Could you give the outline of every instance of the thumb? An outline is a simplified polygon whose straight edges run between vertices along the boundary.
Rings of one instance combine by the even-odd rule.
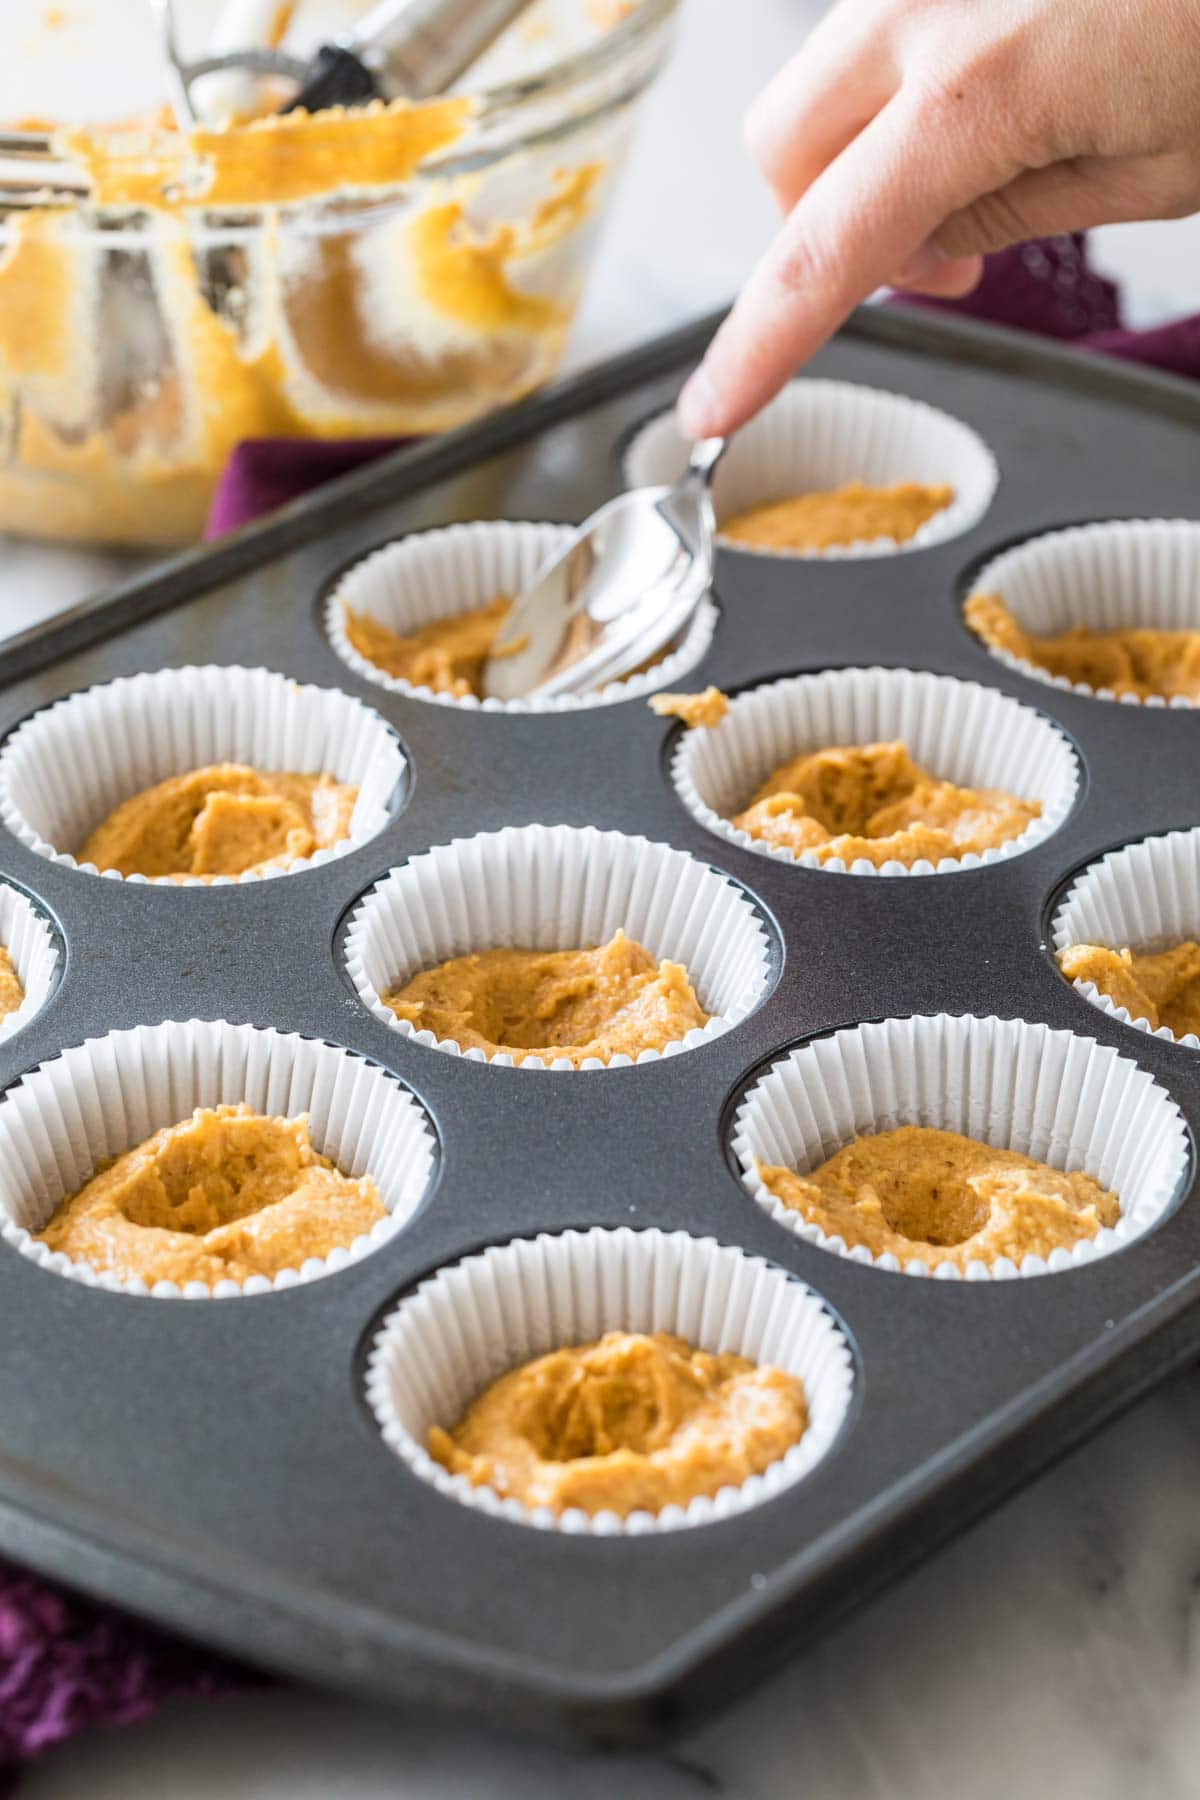
[[[983,271],[982,256],[948,257],[932,243],[927,243],[891,277],[890,285],[896,289],[939,298],[960,298],[971,292],[979,284]]]
[[[950,215],[933,234],[932,247],[951,263],[1036,237],[1048,237],[1110,223],[1183,216],[1200,206],[1200,175],[1180,158],[1163,157],[1077,159],[1027,171]]]

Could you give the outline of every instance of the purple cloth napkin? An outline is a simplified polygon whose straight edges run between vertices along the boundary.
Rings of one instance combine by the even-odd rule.
[[[245,440],[234,449],[215,492],[204,534],[207,540],[215,539],[342,474],[358,468],[397,447],[406,440],[398,438],[369,438],[325,441],[309,439],[284,438]]]
[[[163,1701],[179,1695],[217,1695],[262,1678],[0,1562],[0,1793],[12,1783],[19,1764],[88,1727],[132,1722],[149,1716]],[[899,303],[939,306],[1200,378],[1200,315],[1139,334],[1122,328],[1116,288],[1089,267],[1083,237],[1071,236],[1020,246],[989,258],[981,286],[964,300],[945,304],[902,295]],[[205,535],[212,539],[321,484],[395,448],[401,440],[366,439],[347,441],[280,440],[245,442],[233,453],[215,498]]]
[[[1087,350],[1123,357],[1179,375],[1200,379],[1200,314],[1186,317],[1149,330],[1135,331],[1122,327],[1118,289],[1089,265],[1084,234],[1074,234],[1012,247],[987,258],[983,279],[973,293],[960,300],[945,302],[908,294],[896,296],[896,303],[946,310],[1045,335]]]
[[[14,1792],[20,1765],[90,1726],[133,1723],[151,1715],[164,1701],[179,1696],[210,1697],[252,1684],[261,1678],[109,1609],[94,1604],[8,1564],[0,1563],[0,1796]]]

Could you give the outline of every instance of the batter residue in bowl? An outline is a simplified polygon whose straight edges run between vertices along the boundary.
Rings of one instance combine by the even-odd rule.
[[[554,951],[497,948],[457,957],[421,973],[382,997],[397,1017],[441,1040],[454,1040],[462,1050],[478,1049],[490,1056],[509,1052],[518,1063],[530,1057],[567,1060],[577,1067],[590,1058],[606,1061],[623,1052],[634,1059],[647,1048],[660,1051],[708,1022],[682,965],[659,960],[619,930],[607,944],[596,948]]]
[[[972,594],[965,606],[966,621],[990,648],[1005,652],[1054,676],[1097,690],[1105,689],[1120,697],[1200,700],[1200,629],[1162,630],[1145,627],[1097,632],[1080,626],[1056,635],[1039,636],[1023,630],[999,595]]]
[[[902,742],[890,742],[804,753],[777,768],[753,795],[746,809],[733,817],[732,823],[752,836],[799,854],[811,851],[821,863],[838,857],[847,865],[863,859],[879,867],[894,861],[910,867],[920,860],[958,858],[1001,845],[1021,835],[1041,813],[1040,803],[1022,800],[1002,790],[972,789],[936,778],[914,763]]]
[[[752,508],[721,524],[723,538],[753,548],[785,552],[816,551],[883,540],[899,544],[909,542],[923,525],[952,503],[955,491],[949,486],[926,486],[915,483],[901,483],[878,489],[855,481],[832,491],[806,493]]]
[[[124,1279],[206,1283],[274,1275],[352,1244],[385,1215],[372,1177],[348,1178],[311,1146],[307,1118],[266,1118],[242,1104],[197,1110],[189,1120],[164,1128],[129,1152],[102,1163],[86,1185],[61,1202],[39,1237],[52,1250]]]
[[[1200,943],[1189,939],[1157,952],[1117,950],[1095,945],[1074,945],[1058,953],[1059,966],[1067,980],[1092,983],[1117,1006],[1125,1008],[1133,1020],[1145,1020],[1154,1030],[1165,1027],[1177,1037],[1200,1033]]]
[[[257,100],[268,112],[175,131],[166,112],[98,128],[54,127],[45,203],[22,204],[0,216],[0,398],[11,426],[0,476],[0,528],[97,541],[175,543],[199,534],[220,472],[237,443],[272,436],[329,438],[438,432],[535,388],[556,365],[574,309],[617,133],[573,123],[566,89],[557,102],[561,149],[530,154],[516,98],[506,133],[485,99],[459,94],[279,116],[269,88]],[[606,28],[582,15],[563,24],[563,49],[595,43]],[[61,159],[85,198],[65,206],[52,194]]]
[[[803,1384],[791,1375],[732,1354],[712,1355],[668,1334],[642,1335],[615,1331],[590,1344],[554,1351],[506,1374],[477,1397],[451,1432],[435,1427],[429,1433],[429,1453],[448,1470],[534,1509],[608,1511],[624,1517],[636,1510],[654,1512],[738,1485],[776,1462],[803,1436],[809,1421]]]
[[[947,1130],[909,1126],[857,1139],[806,1176],[784,1167],[757,1164],[759,1177],[775,1198],[848,1248],[862,1247],[875,1256],[891,1254],[902,1263],[920,1259],[930,1267],[948,1262],[963,1271],[974,1260],[991,1264],[1001,1258],[1047,1257],[1054,1249],[1070,1247],[1116,1224],[1121,1212],[1117,1197],[1084,1172],[1063,1173],[1013,1150],[999,1149]]]
[[[335,781],[331,776],[280,771],[262,772],[245,765],[229,763],[209,766],[167,779],[123,802],[91,835],[78,853],[78,860],[126,876],[205,880],[285,869],[348,836],[358,789]]]

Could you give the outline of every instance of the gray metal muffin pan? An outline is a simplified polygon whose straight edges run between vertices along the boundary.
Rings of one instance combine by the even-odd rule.
[[[1157,1381],[1200,1344],[1200,1208],[1190,1192],[1152,1234],[1083,1270],[1026,1280],[965,1285],[889,1274],[824,1253],[774,1224],[739,1185],[724,1143],[731,1110],[761,1065],[807,1036],[872,1018],[938,1010],[1041,1019],[1112,1044],[1155,1074],[1195,1128],[1200,1116],[1200,1056],[1109,1019],[1059,978],[1043,942],[1051,900],[1080,865],[1127,839],[1200,823],[1200,712],[1106,705],[1010,673],[965,630],[959,608],[970,569],[1005,541],[1085,518],[1196,514],[1200,396],[1184,384],[960,322],[869,310],[816,359],[815,370],[927,398],[978,428],[1000,459],[1001,487],[989,514],[964,538],[903,556],[828,563],[720,554],[717,637],[691,683],[737,688],[786,673],[861,662],[926,668],[990,683],[1054,719],[1078,745],[1084,787],[1064,828],[1025,856],[947,878],[866,880],[783,866],[710,836],[683,810],[666,773],[674,734],[640,702],[554,716],[496,716],[427,704],[357,680],[324,641],[318,611],[330,574],[378,543],[423,526],[488,516],[576,519],[615,490],[622,435],[673,397],[716,322],[708,319],[463,432],[400,452],[208,550],[191,553],[9,644],[0,662],[0,733],[52,699],[123,673],[187,663],[244,662],[357,693],[397,727],[413,767],[403,802],[382,836],[317,871],[239,888],[173,891],[111,882],[50,864],[0,832],[0,870],[49,912],[66,949],[61,983],[40,1016],[0,1048],[0,1084],[89,1035],[164,1018],[221,1017],[322,1036],[384,1064],[424,1102],[440,1137],[437,1179],[413,1222],[371,1256],[330,1278],[283,1293],[225,1301],[154,1300],[89,1290],[0,1247],[0,1550],[220,1648],[318,1682],[611,1741],[651,1737],[728,1699]],[[843,1322],[858,1361],[854,1408],[837,1446],[811,1476],[770,1503],[712,1527],[642,1538],[577,1538],[492,1520],[426,1487],[384,1445],[362,1399],[363,1356],[382,1314],[421,1277],[481,1245],[588,1224],[681,1227],[766,1256],[815,1287]],[[449,838],[535,820],[616,827],[685,849],[744,883],[775,931],[781,975],[757,1013],[701,1050],[638,1068],[561,1075],[488,1067],[411,1043],[368,1014],[344,979],[338,942],[349,908],[390,866]]]

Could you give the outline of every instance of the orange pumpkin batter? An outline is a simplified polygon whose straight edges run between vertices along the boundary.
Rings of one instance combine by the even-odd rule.
[[[721,535],[729,541],[764,550],[787,552],[817,551],[884,539],[899,544],[909,542],[921,527],[953,501],[955,491],[949,486],[930,487],[915,483],[899,483],[887,488],[874,488],[855,481],[833,491],[807,493],[768,503],[740,513],[721,525]]]
[[[457,697],[482,696],[483,671],[512,602],[502,595],[489,605],[435,619],[407,634],[397,633],[368,614],[345,606],[344,623],[347,640],[358,653],[388,676]]]
[[[996,847],[1022,834],[1039,815],[1042,807],[999,790],[975,790],[937,779],[914,763],[901,742],[807,752],[778,767],[756,791],[747,806],[731,822],[752,836],[799,854],[812,851],[822,863],[837,857],[847,865],[862,859],[881,867],[891,860],[910,867],[921,859],[935,863]]]
[[[61,1202],[39,1237],[52,1250],[119,1278],[212,1284],[225,1279],[244,1281],[255,1275],[272,1276],[351,1244],[385,1215],[372,1177],[347,1178],[312,1147],[306,1118],[268,1118],[242,1104],[197,1110],[189,1120],[162,1129],[137,1147],[104,1163],[82,1188]]]
[[[657,1512],[739,1484],[779,1460],[803,1435],[809,1423],[803,1384],[795,1377],[736,1355],[711,1355],[665,1333],[647,1335],[612,1332],[592,1344],[557,1350],[504,1375],[481,1394],[450,1431],[435,1427],[429,1434],[430,1455],[450,1471],[534,1509],[608,1511],[623,1517],[635,1511]]]
[[[691,694],[660,693],[651,697],[649,704],[657,716],[678,718],[687,729],[714,728],[728,715],[729,698],[713,685],[699,693]]]
[[[1164,1026],[1177,1037],[1200,1033],[1200,943],[1189,939],[1157,952],[1117,950],[1095,945],[1076,945],[1059,952],[1058,964],[1068,981],[1090,982],[1135,1020],[1146,1020],[1153,1030]]]
[[[1083,1172],[1063,1173],[1017,1152],[996,1148],[950,1131],[909,1126],[859,1138],[806,1176],[784,1167],[758,1164],[758,1174],[772,1195],[831,1237],[840,1237],[848,1248],[863,1247],[874,1256],[892,1254],[902,1263],[920,1258],[930,1268],[947,1262],[963,1271],[972,1260],[990,1263],[1005,1257],[1018,1264],[1027,1254],[1044,1258],[1115,1225],[1121,1213],[1118,1199]]]
[[[358,791],[327,776],[281,772],[261,772],[241,764],[219,764],[169,778],[127,799],[93,832],[77,855],[80,861],[127,876],[204,880],[284,869],[347,837]]]
[[[25,998],[24,989],[12,962],[11,956],[7,948],[0,946],[0,1019],[18,1010]]]
[[[494,949],[453,959],[421,973],[383,998],[396,1016],[465,1050],[477,1048],[489,1055],[508,1052],[518,1063],[529,1057],[569,1060],[576,1067],[592,1057],[605,1061],[623,1053],[635,1059],[645,1049],[662,1050],[708,1020],[681,965],[657,960],[642,946],[618,931],[610,942],[598,948],[558,951]]]
[[[1146,628],[1100,631],[1078,627],[1056,635],[1037,636],[1022,629],[1000,596],[974,594],[968,599],[965,610],[966,621],[989,647],[1003,651],[1058,678],[1123,697],[1200,700],[1200,629],[1164,630]]]

